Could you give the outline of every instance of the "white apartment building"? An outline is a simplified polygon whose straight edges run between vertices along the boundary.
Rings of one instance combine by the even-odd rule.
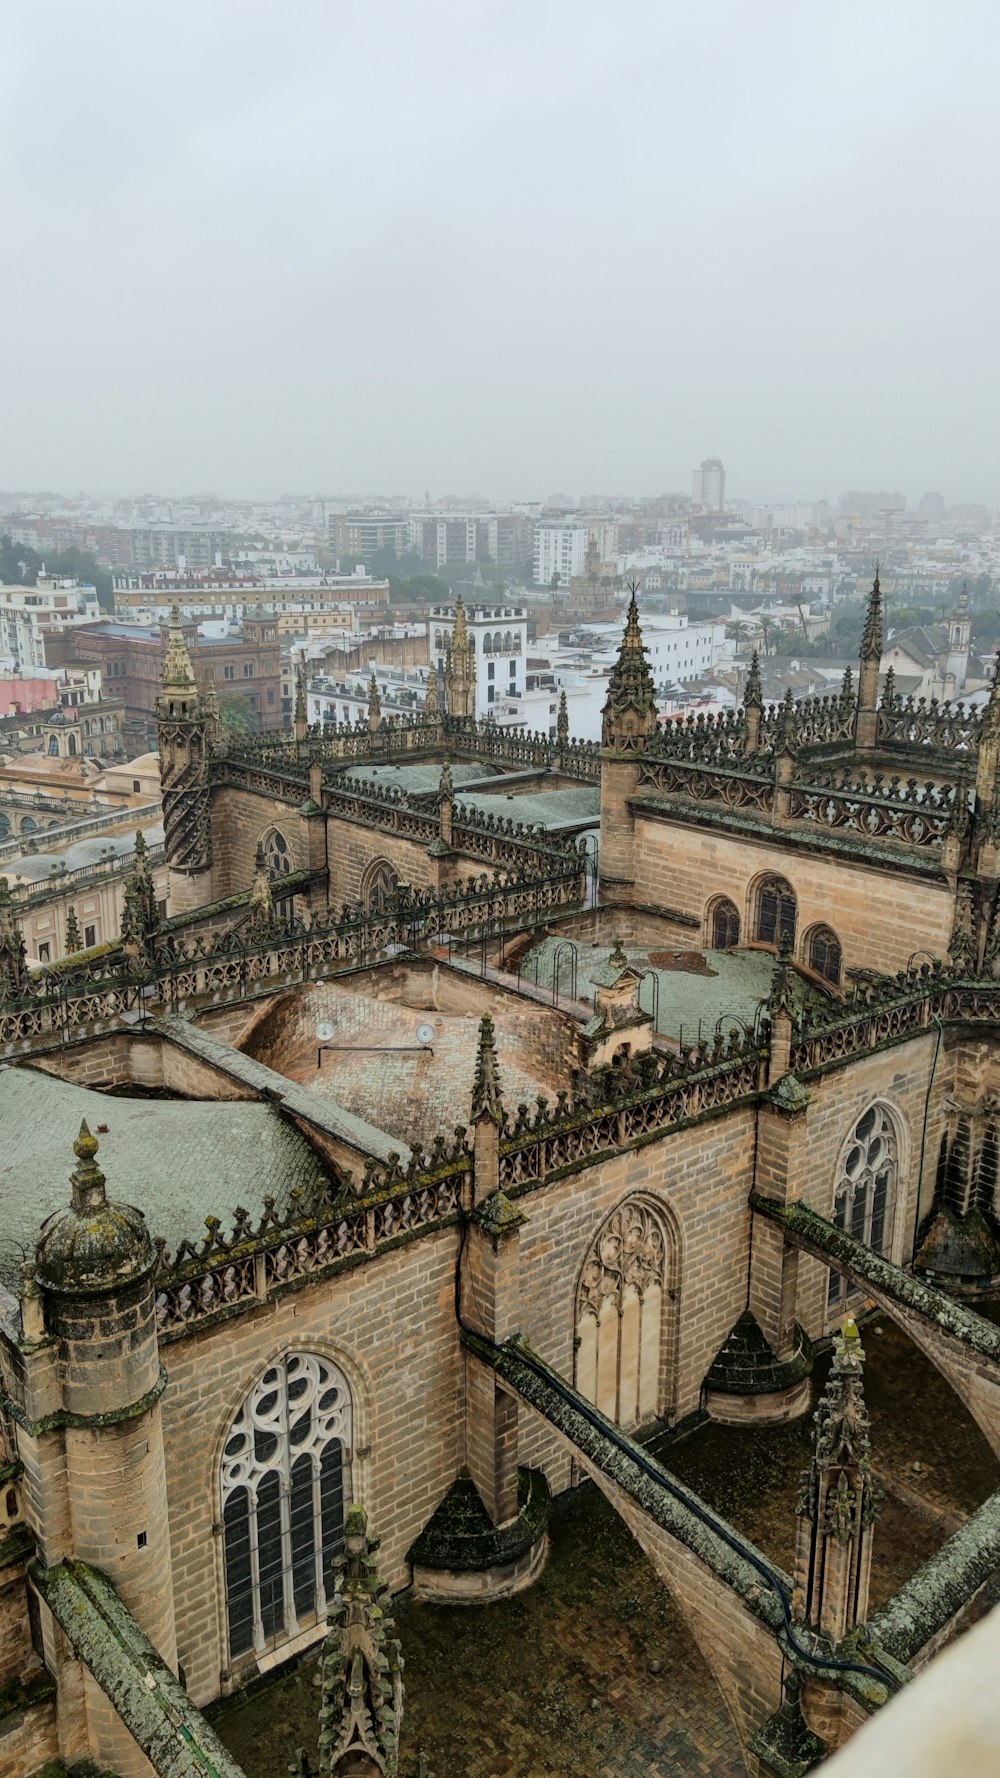
[[[476,656],[476,716],[498,718],[498,707],[502,700],[524,696],[527,647],[527,610],[519,607],[478,606],[466,610],[466,626]],[[453,606],[432,608],[429,627],[431,660],[443,669],[454,626],[455,610]]]
[[[551,585],[553,574],[558,574],[560,587],[568,587],[571,579],[586,574],[588,553],[592,544],[601,563],[614,561],[617,556],[617,523],[613,520],[604,519],[590,520],[571,519],[558,521],[542,521],[534,528],[533,547],[533,577],[535,586]]]
[[[22,672],[45,665],[44,627],[55,628],[99,619],[101,614],[97,593],[93,586],[55,577],[40,577],[35,586],[0,586],[0,656],[11,660],[16,668]]]

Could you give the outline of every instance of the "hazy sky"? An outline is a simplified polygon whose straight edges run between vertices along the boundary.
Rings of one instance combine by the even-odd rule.
[[[994,0],[493,0],[87,0],[14,0],[4,9],[0,117],[0,487],[183,492],[481,491],[498,496],[689,490],[692,465],[710,452],[725,458],[732,492],[810,499],[854,484],[995,501],[1000,492],[997,312],[1000,275],[1000,9]]]

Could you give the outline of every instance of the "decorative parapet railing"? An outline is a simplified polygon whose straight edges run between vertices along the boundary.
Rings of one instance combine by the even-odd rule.
[[[718,805],[731,810],[749,810],[770,815],[774,801],[774,780],[772,772],[762,773],[754,769],[756,761],[744,761],[739,765],[712,764],[694,759],[668,760],[646,754],[639,760],[639,789],[653,790],[660,794],[681,796]]]
[[[369,912],[354,904],[304,919],[277,921],[259,935],[247,930],[199,933],[190,938],[176,931],[151,936],[149,961],[122,972],[122,950],[101,951],[71,966],[33,972],[25,995],[0,1006],[0,1050],[15,1054],[91,1031],[115,1028],[125,1014],[183,1011],[199,1004],[235,1001],[275,988],[323,978],[336,967],[363,963],[400,948],[415,949],[438,934],[472,937],[521,929],[586,900],[587,856],[575,846],[563,857],[548,857],[545,872],[509,869],[490,877],[484,874],[444,893],[399,888],[385,907]]]
[[[720,764],[742,762],[745,758],[746,734],[744,712],[740,709],[709,714],[665,719],[654,736],[647,741],[644,757],[656,759],[664,758]]]
[[[408,1233],[440,1227],[472,1202],[473,1146],[469,1130],[459,1125],[450,1137],[439,1133],[425,1152],[414,1150],[405,1169],[392,1156],[387,1164],[368,1162],[360,1183],[347,1178],[342,1196],[309,1199],[295,1191],[283,1217],[267,1197],[263,1216],[255,1223],[246,1211],[238,1211],[229,1236],[215,1217],[205,1218],[206,1236],[197,1244],[184,1240],[172,1257],[159,1241],[156,1311],[160,1335],[174,1337],[210,1316],[266,1300],[297,1280],[323,1272],[340,1260],[367,1258]],[[540,1095],[532,1109],[522,1104],[501,1131],[500,1176],[505,1189],[520,1191],[702,1115],[754,1097],[765,1080],[767,1051],[760,1038],[734,1033],[678,1054],[642,1057],[631,1074],[608,1070],[594,1082],[602,1103],[572,1106],[564,1092],[552,1103]]]
[[[827,828],[852,831],[868,839],[892,840],[911,846],[940,848],[950,833],[963,831],[969,819],[968,793],[962,785],[872,775],[845,770],[817,780],[791,783],[789,813],[793,818]]]
[[[983,712],[946,700],[909,697],[904,699],[890,695],[880,703],[877,724],[877,740],[880,745],[909,747],[930,746],[951,752],[973,752],[977,750],[983,725]]]
[[[73,887],[86,885],[107,880],[129,872],[135,868],[136,854],[134,848],[103,860],[67,871],[56,868],[43,878],[24,882],[15,880],[10,886],[11,896],[18,906],[28,906]],[[150,867],[156,867],[165,861],[165,849],[162,843],[147,846],[145,855]]]
[[[942,1024],[1000,1024],[1000,979],[968,980],[948,975],[948,965],[939,963],[901,972],[897,977],[868,980],[857,985],[848,1003],[839,1005],[822,1021],[814,1016],[810,1025],[796,1027],[791,1045],[790,1066],[793,1073],[804,1074],[849,1060],[854,1056],[903,1041]]]
[[[924,849],[941,849],[949,833],[964,833],[970,818],[968,789],[964,784],[865,773],[848,768],[824,775],[812,770],[782,787],[786,798],[781,821],[856,834],[864,840],[886,840]],[[705,803],[726,811],[752,811],[769,817],[776,811],[778,786],[772,769],[760,770],[759,757],[726,764],[682,757],[669,759],[648,752],[639,759],[639,789]]]
[[[283,732],[227,739],[217,754],[215,762],[293,771],[306,769],[311,757],[325,764],[341,764],[365,758],[376,764],[403,754],[441,749],[519,768],[553,769],[584,782],[599,783],[601,751],[599,743],[575,740],[563,744],[549,736],[504,728],[486,721],[449,717],[436,718],[422,711],[418,714],[384,718],[373,732],[364,720],[352,725],[323,724],[310,727],[304,740],[297,744]]]
[[[65,823],[32,832],[8,837],[0,842],[0,863],[29,851],[29,841],[36,849],[47,850],[53,846],[63,847],[90,836],[101,836],[124,827],[138,828],[147,825],[161,813],[161,800],[157,798],[137,805],[127,806],[110,806],[96,815],[91,814],[79,819],[67,819]]]
[[[369,780],[347,781],[340,775],[324,786],[325,806],[331,814],[351,822],[428,845],[440,835],[437,814],[429,812],[427,795],[410,797],[404,789]],[[457,798],[452,841],[453,850],[490,864],[509,864],[515,851],[529,859],[536,868],[544,869],[552,856],[570,856],[577,848],[572,836],[559,836],[540,825],[520,822],[466,805]],[[213,780],[298,805],[308,793],[308,767],[291,763],[267,765],[247,763],[224,757],[213,760],[210,769]]]

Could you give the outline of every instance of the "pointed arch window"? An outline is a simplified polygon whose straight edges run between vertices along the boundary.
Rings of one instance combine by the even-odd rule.
[[[809,967],[834,986],[840,986],[842,964],[842,951],[840,942],[835,933],[827,926],[818,926],[809,934],[808,955]]]
[[[378,860],[368,867],[362,884],[362,900],[366,913],[377,913],[387,906],[399,882],[398,873],[387,860]]]
[[[291,852],[285,836],[277,829],[272,829],[265,836],[262,842],[264,857],[269,877],[273,880],[290,874],[292,866]]]
[[[877,1103],[866,1110],[856,1124],[844,1155],[835,1189],[833,1219],[835,1225],[879,1254],[885,1253],[890,1243],[898,1174],[898,1143],[895,1127],[887,1110]],[[830,1271],[827,1302],[832,1306],[845,1303],[853,1288],[843,1275]]]
[[[719,950],[727,950],[738,946],[740,939],[740,918],[738,910],[733,902],[726,898],[722,898],[715,905],[712,916],[711,939],[712,948]]]
[[[352,1404],[348,1383],[335,1364],[313,1353],[287,1353],[267,1370],[247,1396],[230,1429],[221,1459],[221,1496],[230,1659],[262,1651],[323,1617],[333,1589],[332,1563],[343,1547],[343,1527],[352,1437]]]
[[[634,1198],[617,1207],[602,1225],[592,1243],[581,1276],[576,1305],[576,1385],[580,1392],[616,1423],[630,1428],[660,1414],[663,1353],[664,1298],[667,1285],[668,1243],[663,1224],[652,1206]]]
[[[770,877],[761,884],[757,894],[755,936],[759,942],[790,948],[794,946],[796,923],[796,902],[794,893],[789,883],[780,877]]]

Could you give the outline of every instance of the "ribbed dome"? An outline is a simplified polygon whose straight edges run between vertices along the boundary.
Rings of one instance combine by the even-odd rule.
[[[104,1291],[139,1280],[152,1269],[156,1255],[143,1214],[131,1206],[106,1200],[105,1178],[94,1160],[99,1146],[84,1120],[74,1150],[79,1162],[71,1177],[72,1203],[53,1214],[43,1226],[36,1250],[36,1281],[41,1287],[67,1296]]]

